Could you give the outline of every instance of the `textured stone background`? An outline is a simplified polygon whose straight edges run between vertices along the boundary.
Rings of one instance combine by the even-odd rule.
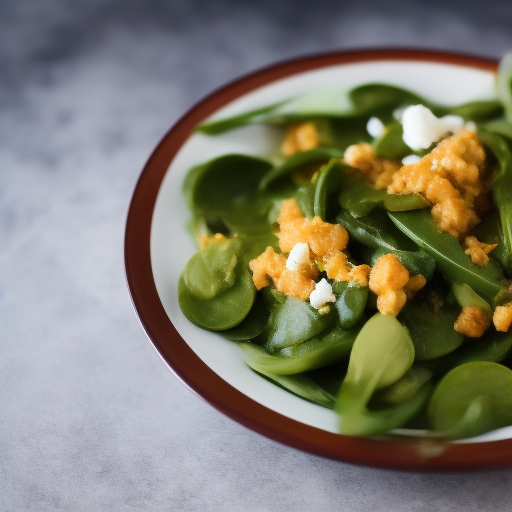
[[[242,74],[281,59],[327,50],[385,46],[416,47],[460,51],[498,58],[512,46],[512,4],[507,0],[453,2],[396,0],[392,2],[279,1],[238,2],[234,0],[199,1],[89,0],[1,0],[0,7],[0,511],[4,512],[85,511],[332,511],[453,512],[509,511],[512,503],[512,470],[447,475],[402,473],[358,467],[318,458],[273,442],[233,422],[190,393],[170,373],[147,342],[132,309],[124,277],[123,240],[125,217],[136,178],[154,146],[176,119],[207,92]]]

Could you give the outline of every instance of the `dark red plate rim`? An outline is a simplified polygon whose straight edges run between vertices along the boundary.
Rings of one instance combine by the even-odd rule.
[[[284,62],[257,71],[232,82],[209,95],[188,111],[165,135],[149,159],[140,176],[134,191],[128,214],[125,237],[125,263],[127,280],[134,307],[151,342],[178,378],[193,391],[223,413],[245,426],[278,442],[318,455],[356,464],[401,470],[444,471],[458,471],[512,466],[512,439],[482,443],[450,444],[439,446],[423,439],[386,438],[382,439],[355,438],[331,433],[296,421],[267,408],[249,398],[227,383],[207,366],[192,350],[176,330],[161,304],[153,278],[150,254],[150,234],[153,211],[160,186],[172,160],[193,131],[197,124],[228,103],[244,94],[276,80],[303,72],[328,66],[360,62],[388,60],[437,62],[493,71],[497,68],[497,61],[479,57],[433,51],[393,49],[326,53]]]

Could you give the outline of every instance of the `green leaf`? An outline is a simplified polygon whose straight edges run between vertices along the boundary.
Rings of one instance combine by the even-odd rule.
[[[264,123],[282,106],[289,102],[287,100],[266,106],[234,116],[222,119],[209,121],[202,123],[196,127],[196,131],[210,135],[216,135],[237,128],[251,124],[259,124]]]
[[[241,348],[246,352],[247,362],[255,371],[266,372],[278,375],[289,375],[309,371],[326,366],[347,358],[359,330],[346,331],[337,328],[322,336],[305,341],[297,345],[283,349],[276,355],[270,355],[262,348],[249,343],[240,344]]]
[[[428,280],[433,274],[435,267],[435,262],[430,256],[423,252],[393,224],[387,215],[379,215],[374,212],[369,215],[358,218],[353,217],[348,211],[342,211],[337,217],[337,222],[344,226],[351,238],[356,240],[368,247],[377,249],[371,256],[369,263],[373,265],[378,258],[388,253],[393,253],[411,274],[421,274]]]
[[[506,140],[496,134],[483,131],[478,134],[484,144],[488,146],[497,159],[498,165],[493,174],[492,179],[492,190],[495,202],[499,212],[502,230],[501,233],[502,240],[500,240],[504,250],[505,269],[512,274],[512,152],[510,147]]]
[[[271,194],[257,195],[258,184],[272,165],[268,162],[258,158],[236,154],[229,154],[214,159],[193,169],[190,178],[185,181],[184,191],[196,217],[203,218],[206,224],[213,231],[235,234],[261,235],[270,231],[271,223],[269,219],[269,214],[277,197]]]
[[[222,292],[209,299],[202,299],[191,293],[182,275],[179,280],[178,287],[178,300],[180,308],[185,316],[194,324],[206,330],[219,331],[229,329],[237,325],[247,316],[253,305],[255,296],[255,290],[251,276],[248,271],[241,271],[234,284]]]
[[[347,435],[365,436],[382,433],[402,425],[419,412],[428,394],[428,386],[424,386],[409,400],[394,407],[378,411],[368,410],[367,405],[375,390],[387,387],[398,381],[411,366],[414,360],[414,346],[406,330],[395,317],[378,313],[368,320],[357,337],[351,352],[347,374],[341,386],[337,402],[337,410],[340,416],[340,433]]]
[[[319,216],[322,220],[326,221],[330,220],[333,204],[332,197],[338,195],[340,190],[347,178],[345,170],[342,163],[336,160],[331,160],[328,164],[322,167],[319,172],[314,185],[313,212],[315,216]]]
[[[349,211],[351,215],[357,218],[367,215],[375,208],[382,207],[389,211],[407,211],[427,208],[431,206],[430,202],[419,194],[388,194],[385,189],[375,189],[364,183],[357,183],[341,192],[339,199],[340,206]]]
[[[480,361],[494,362],[498,363],[504,360],[512,350],[512,332],[506,333],[489,330],[481,337],[473,340],[469,343],[465,343],[458,349],[442,357],[428,361],[427,367],[438,375],[442,375],[454,368],[458,366],[469,362]]]
[[[332,313],[325,314],[321,314],[307,302],[291,297],[287,297],[286,301],[282,304],[277,304],[273,308],[269,322],[269,333],[268,338],[265,344],[265,348],[269,353],[273,353],[283,348],[292,346],[302,342],[319,334],[327,328],[332,323],[335,318]]]
[[[377,402],[397,405],[409,401],[415,396],[422,386],[428,382],[432,377],[432,372],[424,367],[418,366],[412,366],[399,380],[387,387],[377,391],[372,398],[372,402]]]
[[[268,188],[270,184],[283,177],[288,175],[292,172],[305,165],[313,163],[321,163],[329,161],[332,158],[343,158],[345,152],[337,148],[320,146],[310,150],[298,152],[285,159],[281,164],[273,167],[264,175],[259,184],[259,189],[264,190]]]
[[[194,254],[190,259],[182,272],[182,276],[185,284],[191,294],[195,297],[206,300],[213,298],[233,285],[235,281],[235,268],[238,262],[238,254],[240,250],[240,244],[238,240],[230,240],[226,239],[212,244]]]
[[[497,295],[506,287],[506,281],[498,264],[491,260],[487,266],[480,267],[473,264],[455,237],[447,233],[440,232],[429,212],[419,211],[414,212],[388,213],[391,219],[400,230],[436,261],[437,267],[450,281],[456,281],[466,283],[487,300],[492,303]]]
[[[235,327],[222,331],[222,335],[226,338],[235,341],[249,341],[259,336],[264,330],[270,315],[270,305],[262,292],[257,292],[254,303],[246,317],[238,324]]]
[[[333,288],[337,294],[340,288],[339,296],[335,304],[338,314],[341,327],[345,329],[351,329],[363,316],[368,297],[368,287],[358,285],[357,283],[351,283],[343,282],[334,284],[338,285],[336,290],[333,284]]]
[[[454,351],[464,342],[464,335],[454,330],[454,324],[460,312],[460,308],[447,304],[445,299],[440,307],[432,306],[426,302],[413,301],[408,301],[400,313],[399,318],[408,329],[415,349],[415,361],[422,361],[435,359]]]
[[[471,362],[457,367],[448,373],[437,386],[434,392],[429,405],[429,418],[433,428],[451,439],[459,439],[476,436],[494,429],[512,425],[512,371],[504,366],[490,362]]]
[[[253,360],[249,359],[245,362],[249,367],[286,390],[302,398],[327,408],[333,409],[335,404],[335,397],[326,391],[321,387],[312,379],[308,376],[303,374],[297,374],[289,375],[275,374],[265,371],[255,366]],[[249,353],[253,349],[259,349],[254,345],[248,349],[249,344],[243,344],[244,350]]]
[[[400,160],[411,153],[411,149],[407,146],[403,140],[403,128],[400,122],[395,121],[385,127],[384,133],[379,137],[373,141],[373,145],[376,158],[381,159]]]
[[[368,185],[363,183],[360,183],[342,191],[339,198],[340,206],[344,209],[349,211],[351,215],[357,218],[367,215],[375,208],[383,204],[384,199],[387,194],[385,190],[377,190]]]

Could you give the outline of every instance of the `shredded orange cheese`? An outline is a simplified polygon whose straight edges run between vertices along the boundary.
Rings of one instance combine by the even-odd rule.
[[[468,248],[466,248],[465,253],[471,257],[472,262],[476,265],[481,266],[485,266],[488,264],[489,260],[488,254],[494,249],[496,248],[498,244],[486,244],[478,241],[476,237],[472,236],[467,236],[464,241],[464,245]]]
[[[285,138],[281,147],[281,151],[285,156],[289,156],[297,152],[309,150],[314,148],[320,145],[321,141],[315,125],[310,122],[289,126],[286,132]]]
[[[374,188],[379,189],[385,188],[392,183],[393,175],[400,169],[401,164],[395,161],[376,158],[374,149],[369,143],[360,143],[348,147],[345,152],[344,157],[345,163],[359,170],[370,182]]]
[[[453,235],[459,237],[479,222],[476,209],[483,206],[488,190],[480,178],[485,171],[485,152],[477,137],[476,132],[466,131],[447,138],[442,141],[428,154],[416,163],[402,167],[393,177],[392,183],[387,187],[387,192],[393,194],[420,193],[433,204],[432,213],[440,229]]]

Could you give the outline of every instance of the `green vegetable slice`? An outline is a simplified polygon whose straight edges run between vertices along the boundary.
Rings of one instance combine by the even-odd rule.
[[[374,212],[369,215],[358,218],[353,217],[348,211],[343,211],[336,218],[337,222],[344,226],[351,238],[356,240],[368,247],[378,249],[370,255],[368,262],[373,266],[378,258],[388,253],[393,253],[411,274],[422,274],[428,281],[435,270],[435,262],[432,257],[422,251],[394,225],[386,215],[379,215]]]
[[[237,239],[229,239],[213,243],[195,254],[186,265],[180,277],[178,287],[178,299],[181,310],[190,321],[204,329],[216,331],[229,329],[237,325],[247,316],[253,305],[255,298],[255,289],[250,272],[238,263],[238,256],[241,244]]]
[[[291,297],[287,297],[286,301],[282,304],[278,304],[273,307],[269,323],[269,334],[265,344],[265,348],[269,353],[273,353],[284,348],[296,345],[319,334],[327,328],[334,321],[333,310],[326,314],[321,314],[307,302]]]
[[[438,231],[434,221],[429,212],[417,211],[413,212],[388,213],[389,217],[401,231],[417,244],[420,248],[434,259],[440,271],[450,279],[468,284],[480,295],[492,303],[497,295],[506,287],[506,282],[500,267],[495,261],[491,260],[487,266],[481,267],[474,265],[455,237],[449,234]]]
[[[393,212],[423,209],[431,206],[431,203],[420,194],[413,193],[409,194],[386,194],[383,199],[383,205],[386,210]]]
[[[346,229],[351,237],[368,247],[375,248],[382,248],[390,251],[397,250],[416,250],[417,246],[394,225],[386,215],[380,215],[375,212],[365,216],[357,218],[347,211],[343,209],[337,216],[336,221]]]
[[[246,352],[247,358],[246,362],[255,370],[261,372],[266,372],[279,375],[291,375],[323,367],[344,359],[349,355],[358,331],[344,331],[340,329],[335,329],[323,337],[310,339],[292,347],[281,350],[278,355],[270,355],[262,348],[250,343],[239,344],[241,348]]]
[[[395,317],[378,313],[367,321],[358,335],[352,349],[347,375],[341,391],[342,396],[347,391],[351,392],[354,386],[364,388],[364,393],[360,396],[361,400],[376,389],[385,387],[397,381],[413,363],[415,353],[413,344],[407,332]]]
[[[464,344],[458,349],[440,358],[424,362],[423,364],[438,375],[442,375],[456,367],[469,362],[482,361],[500,363],[512,352],[512,332],[505,333],[488,330],[483,336]]]
[[[343,283],[334,283],[333,288],[334,292],[339,296],[335,304],[339,319],[340,324],[343,329],[350,329],[362,318],[367,303],[368,295],[368,287],[363,287],[356,283],[341,282]]]
[[[339,199],[340,206],[356,218],[364,216],[368,214],[375,208],[382,205],[387,194],[385,190],[377,190],[363,183],[358,184],[346,189],[341,192]]]
[[[435,359],[456,350],[464,341],[464,335],[454,330],[454,324],[460,312],[460,308],[456,306],[447,304],[445,300],[441,308],[433,308],[426,304],[413,301],[408,301],[398,316],[408,329],[415,349],[415,361],[422,361]]]
[[[374,140],[373,145],[376,158],[381,159],[396,160],[400,160],[411,153],[411,149],[407,146],[403,140],[403,129],[401,123],[395,121],[385,127],[385,131],[381,136]]]
[[[216,135],[244,126],[251,124],[258,124],[267,122],[278,108],[286,104],[288,100],[276,103],[246,112],[236,116],[207,122],[201,124],[197,126],[196,131],[204,133],[208,135]]]
[[[253,366],[253,362],[249,359],[246,363],[252,369],[280,386],[290,392],[300,397],[329,409],[333,409],[335,404],[335,397],[326,391],[307,375],[301,374],[287,375],[275,374],[264,371]]]
[[[262,159],[236,154],[231,154],[214,159],[195,169],[192,177],[185,185],[185,192],[196,216],[204,218],[207,225],[211,226],[211,230],[225,233],[259,235],[269,232],[271,223],[269,219],[269,214],[276,198],[271,195],[257,195],[257,188],[262,178],[271,167],[270,163]]]
[[[368,215],[375,208],[382,207],[389,211],[407,211],[427,208],[431,206],[431,203],[419,194],[389,194],[383,189],[375,189],[363,183],[360,183],[342,191],[339,198],[340,206],[349,212],[353,216],[357,218]]]
[[[207,330],[218,331],[229,329],[239,324],[248,314],[253,304],[255,295],[255,289],[252,280],[252,278],[248,272],[241,272],[234,285],[212,299],[208,300],[199,299],[191,293],[181,276],[178,285],[178,299],[180,307],[185,316],[193,323]]]
[[[246,317],[238,324],[235,327],[222,331],[222,335],[226,338],[235,341],[248,341],[257,337],[262,334],[268,321],[270,314],[270,306],[263,293],[258,291],[254,303]]]
[[[338,394],[337,409],[340,415],[340,434],[364,436],[377,434],[399,426],[416,414],[422,406],[428,394],[427,387],[422,388],[412,399],[392,408],[380,411],[371,411],[366,407],[375,390],[389,386],[401,378],[412,365],[414,358],[414,346],[407,332],[394,316],[376,314],[366,323],[357,337],[351,352],[347,374]]]
[[[344,182],[347,178],[343,164],[336,160],[331,160],[328,164],[322,167],[314,184],[313,211],[314,215],[319,217],[325,221],[330,221],[332,216],[333,204],[332,197],[337,195]]]
[[[371,402],[390,404],[395,405],[404,403],[414,398],[417,393],[432,377],[432,372],[426,368],[419,366],[412,366],[403,376],[394,383],[387,387],[375,392]]]
[[[371,436],[385,433],[393,429],[401,427],[417,415],[423,408],[428,398],[432,386],[427,383],[421,387],[411,399],[394,406],[381,410],[371,410],[365,409],[355,414],[348,414],[342,415],[340,433],[345,435],[358,436]]]
[[[433,429],[440,432],[450,439],[459,439],[476,436],[497,428],[512,425],[512,371],[504,366],[490,362],[471,362],[457,367],[448,373],[437,386],[434,392],[429,405],[429,418]]]
[[[185,267],[182,272],[182,277],[185,285],[192,296],[205,300],[213,298],[229,288],[234,284],[236,277],[235,271],[238,261],[238,255],[240,251],[240,242],[236,239],[226,239],[209,245],[192,256]]]
[[[295,153],[286,159],[279,165],[271,168],[262,178],[259,184],[260,190],[266,190],[271,184],[307,164],[316,163],[320,164],[328,162],[331,158],[342,158],[344,155],[344,151],[337,148],[320,146],[309,150]]]

